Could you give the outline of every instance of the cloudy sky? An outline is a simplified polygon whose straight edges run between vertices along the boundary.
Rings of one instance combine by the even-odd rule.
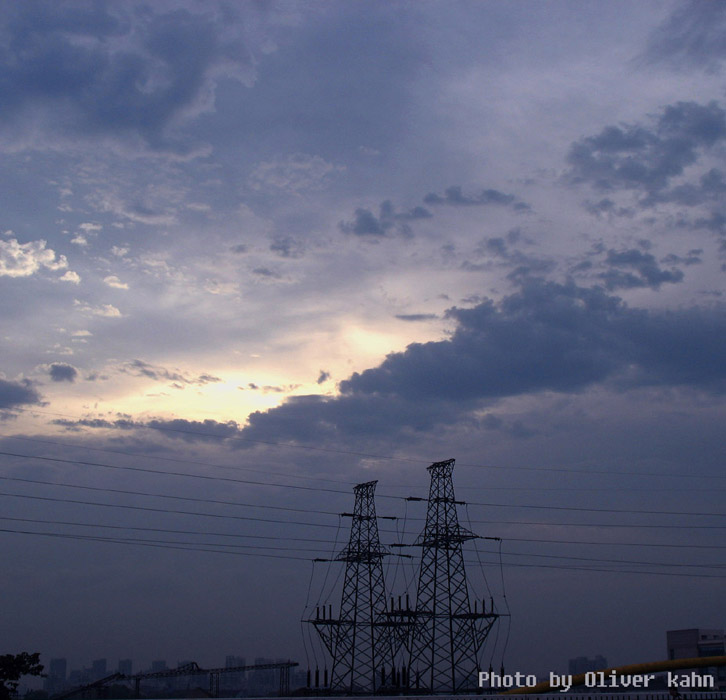
[[[0,7],[0,338],[0,543],[3,561],[1,651],[38,651],[80,667],[95,658],[134,658],[136,670],[154,659],[221,665],[227,653],[323,662],[319,646],[299,625],[306,603],[336,600],[337,565],[310,564],[344,546],[355,483],[378,479],[378,506],[384,544],[411,543],[423,525],[424,505],[404,498],[427,495],[427,464],[455,456],[460,516],[482,535],[502,537],[503,577],[496,544],[484,539],[467,553],[475,595],[492,595],[504,618],[484,657],[525,673],[565,669],[569,657],[603,654],[614,664],[664,659],[666,629],[724,626],[724,393],[726,389],[726,206],[726,4],[711,2],[202,2],[1,2]],[[415,590],[415,561],[391,556],[386,566],[393,591]]]

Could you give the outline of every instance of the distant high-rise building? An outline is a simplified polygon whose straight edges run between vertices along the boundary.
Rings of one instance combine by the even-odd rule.
[[[189,689],[198,686],[201,678],[201,676],[194,676],[180,675],[175,677],[171,677],[165,680],[161,685],[165,684],[170,687],[178,690]],[[193,661],[189,659],[187,660],[181,660],[177,662],[177,668],[181,668],[190,664]]]
[[[690,628],[692,629],[672,630],[666,632],[668,660],[687,658],[696,658],[726,655],[726,640],[723,629],[709,628]],[[705,675],[711,675],[714,679],[714,687],[721,689],[726,689],[726,667],[720,666],[694,670]]]
[[[225,658],[225,668],[230,668],[240,666],[245,666],[245,657],[238,656],[232,655],[227,655]]]
[[[67,666],[67,660],[63,658],[50,659],[47,677],[44,679],[43,688],[50,694],[58,692],[64,689],[66,684]]]
[[[66,658],[56,658],[50,660],[48,677],[52,677],[62,681],[66,681],[67,669],[67,662]]]
[[[90,672],[90,676],[95,680],[102,678],[107,675],[107,660],[104,658],[92,661],[92,666]]]
[[[723,629],[711,629],[693,628],[689,629],[667,631],[667,647],[669,659],[691,658],[724,655],[725,642]]]
[[[264,695],[272,693],[277,690],[277,684],[278,680],[276,671],[271,668],[266,670],[260,670],[252,671],[248,678],[248,691],[250,695]],[[261,657],[255,657],[254,662],[255,665],[262,665],[275,663],[274,659]]]
[[[224,688],[239,691],[243,689],[246,685],[245,677],[246,673],[237,671],[239,672],[224,673],[220,676],[220,685]],[[233,655],[227,655],[225,658],[225,668],[233,668],[246,665],[245,657]]]
[[[90,680],[89,674],[86,669],[75,669],[70,671],[68,678],[68,682],[70,686],[75,686],[87,684]]]
[[[132,659],[121,659],[118,663],[118,672],[125,675],[132,675]]]
[[[592,659],[583,656],[572,659],[569,660],[569,674],[576,675],[607,669],[608,665],[607,661],[602,655],[597,655]]]

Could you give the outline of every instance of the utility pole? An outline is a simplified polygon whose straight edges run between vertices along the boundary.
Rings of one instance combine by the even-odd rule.
[[[332,658],[330,690],[348,693],[375,693],[386,681],[388,669],[392,669],[394,662],[394,643],[386,613],[386,596],[382,560],[390,552],[380,543],[374,497],[377,480],[354,486],[355,504],[352,516],[351,534],[348,544],[334,560],[346,563],[339,618],[333,618],[332,609],[318,608],[315,619],[307,620],[315,627]]]
[[[476,599],[472,610],[463,557],[462,544],[479,536],[459,525],[452,476],[455,459],[432,464],[428,469],[431,479],[425,528],[414,544],[422,548],[414,621],[411,631],[409,671],[410,685],[432,692],[453,693],[477,687],[479,664],[479,651],[498,615],[493,612],[493,603],[487,613],[484,600],[479,611]]]

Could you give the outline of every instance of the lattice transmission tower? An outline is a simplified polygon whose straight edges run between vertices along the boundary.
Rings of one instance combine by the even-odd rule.
[[[332,658],[330,690],[348,693],[374,693],[386,683],[387,669],[393,668],[395,651],[394,638],[391,634],[391,623],[386,614],[386,596],[382,560],[390,552],[380,543],[374,497],[377,480],[354,486],[355,502],[349,542],[334,560],[346,563],[339,617],[334,619],[330,610],[326,620],[325,607],[321,618],[319,607],[315,619],[308,620],[316,629]]]
[[[476,687],[478,679],[480,649],[498,616],[492,608],[486,612],[484,600],[479,611],[476,599],[472,608],[463,557],[462,544],[479,536],[459,525],[452,476],[455,459],[432,464],[428,469],[431,479],[425,528],[414,544],[422,549],[414,618],[415,622],[411,629],[409,670],[411,682],[430,692],[445,692],[452,693]]]

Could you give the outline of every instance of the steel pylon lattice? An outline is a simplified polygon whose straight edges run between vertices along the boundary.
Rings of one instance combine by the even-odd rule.
[[[414,616],[415,622],[411,630],[409,667],[411,680],[419,687],[428,691],[454,693],[476,687],[478,678],[480,649],[498,616],[493,610],[487,612],[483,603],[481,611],[477,610],[476,601],[472,610],[461,544],[478,536],[459,524],[452,477],[455,460],[451,459],[430,465],[431,480],[425,527],[415,544],[422,547],[416,604]]]
[[[319,611],[315,619],[309,620],[315,627],[332,658],[330,690],[348,693],[375,693],[380,687],[386,669],[392,668],[394,660],[394,644],[386,614],[386,596],[382,560],[390,552],[380,543],[374,497],[377,480],[354,486],[355,502],[349,542],[335,559],[346,564],[339,618],[333,618],[331,613],[325,620],[325,607],[321,619]]]

